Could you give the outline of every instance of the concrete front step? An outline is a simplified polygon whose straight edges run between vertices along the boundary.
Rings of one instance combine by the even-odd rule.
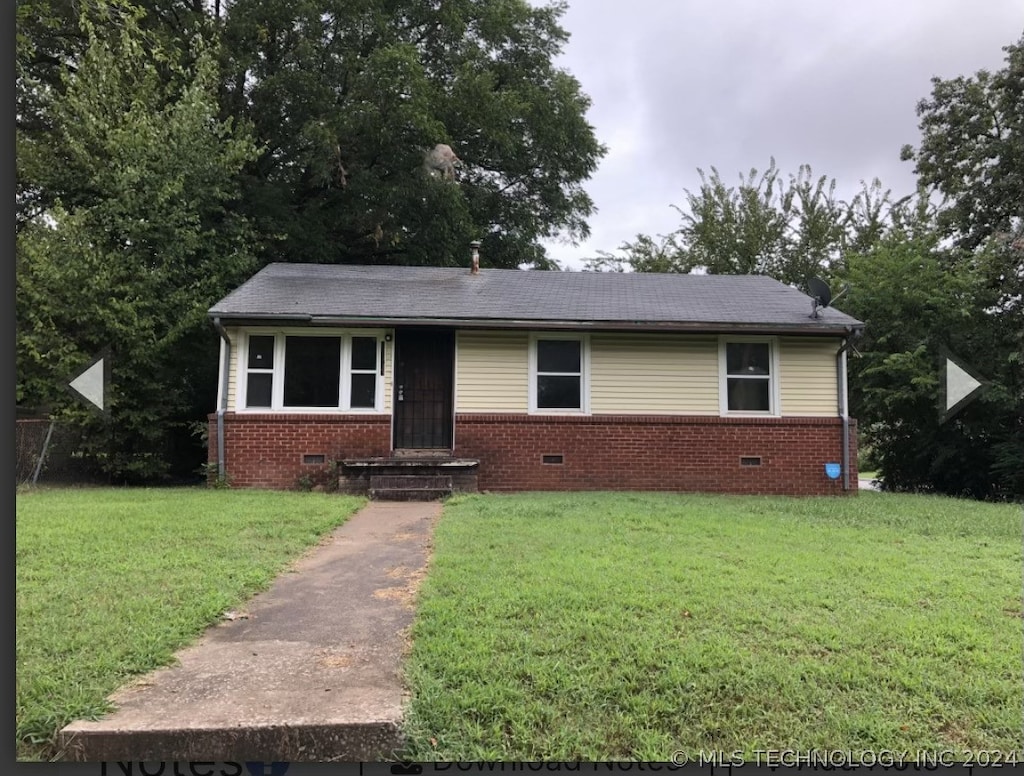
[[[457,492],[475,492],[477,488],[477,475],[478,461],[437,456],[429,458],[397,456],[389,458],[351,459],[340,461],[338,487],[341,492],[365,495],[382,500],[432,500],[445,497]]]
[[[370,480],[370,489],[446,489],[450,491],[452,487],[452,477],[447,475],[425,474],[388,474],[384,475],[371,475]]]
[[[428,474],[388,474],[370,476],[369,496],[373,499],[399,501],[434,500],[450,496],[453,490],[451,476]]]
[[[371,488],[368,494],[371,499],[382,501],[432,501],[445,498],[452,495],[452,489],[416,488],[387,488],[375,489]]]

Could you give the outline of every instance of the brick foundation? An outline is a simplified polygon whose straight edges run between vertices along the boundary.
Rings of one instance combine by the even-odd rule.
[[[480,459],[478,479],[480,490],[632,490],[714,492],[758,494],[817,495],[842,494],[842,479],[830,480],[823,469],[826,462],[841,462],[841,421],[837,418],[732,418],[680,416],[580,416],[460,415],[456,421],[456,456]],[[851,494],[857,493],[856,424],[851,420],[850,455]],[[544,455],[562,456],[562,464],[543,463]],[[741,458],[760,458],[760,466],[741,465]]]
[[[455,456],[479,460],[478,482],[480,490],[511,491],[540,490],[645,490],[800,495],[842,494],[842,480],[829,480],[824,471],[825,462],[841,462],[841,424],[839,418],[725,418],[710,416],[547,416],[462,414],[455,417]],[[333,462],[345,458],[388,456],[390,452],[390,416],[307,414],[225,414],[225,458],[229,484],[238,487],[296,489],[305,476],[312,484],[329,485],[333,476]],[[857,493],[856,422],[851,420],[850,457],[851,494]],[[209,462],[217,464],[216,415],[210,415]],[[324,464],[302,463],[306,455],[324,455]],[[543,463],[545,456],[561,456],[562,463]],[[741,458],[760,459],[760,465],[743,465]]]
[[[269,414],[265,415],[226,413],[225,418],[225,467],[229,484],[235,487],[254,487],[274,489],[297,489],[302,478],[307,477],[312,485],[330,486],[334,479],[334,462],[343,458],[385,456],[391,451],[391,416],[340,414]],[[209,416],[209,436],[208,459],[215,471],[217,459],[217,422],[215,414]],[[304,456],[324,455],[323,464],[303,463]]]

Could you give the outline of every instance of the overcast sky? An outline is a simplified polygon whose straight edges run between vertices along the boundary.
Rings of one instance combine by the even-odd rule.
[[[1004,66],[1002,47],[1019,39],[1024,29],[1024,0],[587,0],[572,0],[561,22],[571,37],[558,64],[573,74],[593,101],[588,117],[598,137],[610,149],[586,187],[599,211],[590,219],[591,239],[578,246],[548,243],[549,253],[567,268],[577,269],[599,250],[611,251],[640,233],[665,234],[677,228],[680,216],[670,205],[684,203],[684,190],[699,188],[698,168],[716,167],[726,183],[737,183],[741,171],[766,169],[772,156],[785,176],[807,163],[815,174],[836,178],[839,197],[847,198],[876,176],[897,195],[913,191],[912,164],[898,160],[903,143],[918,144],[916,103],[931,93],[930,77],[949,78]]]

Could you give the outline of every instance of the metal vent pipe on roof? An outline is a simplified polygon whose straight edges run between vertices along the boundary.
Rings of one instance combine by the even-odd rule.
[[[472,257],[471,274],[479,274],[479,268],[480,270],[479,261],[480,258],[479,253],[481,242],[477,240],[470,242],[471,251],[472,249]]]

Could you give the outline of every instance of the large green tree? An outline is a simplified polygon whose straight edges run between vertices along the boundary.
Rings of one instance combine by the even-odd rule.
[[[972,76],[932,80],[932,93],[917,105],[921,141],[916,149],[908,145],[901,150],[903,159],[912,161],[920,184],[942,200],[935,229],[957,249],[944,252],[950,273],[972,272],[984,287],[978,296],[976,310],[967,328],[988,332],[989,347],[971,356],[976,366],[993,381],[993,394],[1002,398],[1001,430],[992,443],[999,470],[1016,482],[1013,492],[1024,496],[1024,34],[1016,42],[1005,47],[1005,66],[997,71],[980,70]]]
[[[1013,234],[1020,239],[1024,210],[1024,39],[1024,34],[1017,42],[1004,48],[1006,66],[995,72],[980,70],[973,77],[962,76],[947,80],[932,78],[932,94],[918,103],[917,110],[922,138],[918,147],[904,146],[901,153],[903,159],[912,161],[920,184],[938,191],[947,200],[939,215],[939,226],[943,233],[956,238],[960,246],[973,250],[998,234]]]
[[[916,220],[895,226],[869,252],[849,255],[844,276],[851,288],[843,309],[867,322],[863,338],[855,342],[858,356],[850,360],[852,411],[860,422],[860,432],[886,489],[934,492],[985,499],[1002,499],[1024,496],[1024,450],[1020,449],[1021,429],[1016,407],[1020,376],[1007,359],[1008,339],[980,262],[953,259],[933,223],[924,199]],[[966,358],[992,382],[982,397],[951,417],[944,415],[946,358]]]
[[[585,116],[589,101],[573,76],[553,64],[568,36],[558,23],[565,4],[535,7],[523,0],[450,0],[442,3],[414,0],[234,0],[225,19],[225,111],[252,121],[264,151],[247,169],[244,209],[257,226],[267,259],[295,261],[427,264],[465,263],[470,239],[482,239],[484,261],[493,266],[551,266],[540,241],[556,236],[585,238],[593,205],[582,186],[604,152]],[[463,161],[455,183],[423,174],[423,152],[440,143],[449,145]]]
[[[141,478],[160,475],[169,468],[168,439],[213,407],[217,342],[203,311],[262,263],[273,260],[447,264],[466,261],[468,241],[482,239],[485,265],[553,267],[541,244],[548,237],[583,238],[594,206],[582,187],[604,152],[585,117],[589,103],[573,76],[553,64],[567,37],[559,22],[565,4],[537,8],[522,0],[456,0],[452,2],[232,0],[17,0],[16,83],[17,177],[17,398],[20,406],[49,407],[89,429],[86,452],[111,475]],[[68,375],[106,344],[114,348],[114,404],[106,424],[87,417],[60,387]],[[422,152],[440,143],[450,144],[463,161],[455,182],[424,173]],[[202,451],[192,450],[193,467],[202,461]]]
[[[91,39],[111,41],[121,34],[125,20],[142,31],[160,47],[161,57],[173,57],[177,66],[192,67],[198,48],[189,44],[196,36],[212,44],[217,25],[203,0],[37,0],[15,0],[15,30],[16,128],[19,146],[19,196],[16,222],[19,228],[52,204],[55,194],[40,183],[38,169],[24,169],[23,161],[34,158],[23,150],[34,145],[48,146],[55,130],[52,108],[62,97],[77,72]],[[154,60],[162,79],[169,80],[175,77],[173,69],[163,62]],[[83,17],[89,20],[91,32],[87,33],[81,23]]]
[[[45,208],[27,211],[17,238],[17,401],[21,405],[50,407],[57,415],[88,428],[84,452],[108,474],[124,478],[148,478],[168,472],[168,443],[189,417],[213,405],[217,343],[204,314],[209,305],[256,266],[248,224],[232,211],[238,193],[237,172],[257,151],[246,129],[218,117],[216,58],[196,38],[188,69],[178,65],[179,55],[139,26],[137,10],[118,4],[116,27],[108,27],[109,13],[98,18],[86,10],[80,20],[87,45],[47,104],[50,141],[19,143],[23,190],[45,192]],[[109,413],[104,420],[90,420],[67,396],[61,382],[103,347],[112,348],[113,376]]]
[[[895,203],[877,180],[863,187],[849,203],[835,196],[836,180],[814,175],[808,165],[801,166],[797,173],[784,178],[773,159],[764,173],[754,169],[740,178],[739,185],[728,185],[713,166],[709,174],[699,169],[701,184],[697,191],[685,190],[685,205],[676,207],[682,221],[679,229],[659,239],[643,234],[621,246],[618,253],[604,253],[590,263],[591,268],[685,273],[699,271],[714,274],[765,274],[802,287],[811,276],[831,277],[841,269],[847,250],[868,246],[879,238]]]
[[[62,94],[69,74],[73,73],[87,44],[85,33],[79,27],[71,0],[19,0],[15,12],[16,29],[15,42],[15,125],[17,149],[16,162],[16,227],[19,231],[53,204],[53,196],[40,178],[47,173],[46,166],[33,163],[41,156],[33,151],[38,147],[45,150],[54,130],[50,107]]]

